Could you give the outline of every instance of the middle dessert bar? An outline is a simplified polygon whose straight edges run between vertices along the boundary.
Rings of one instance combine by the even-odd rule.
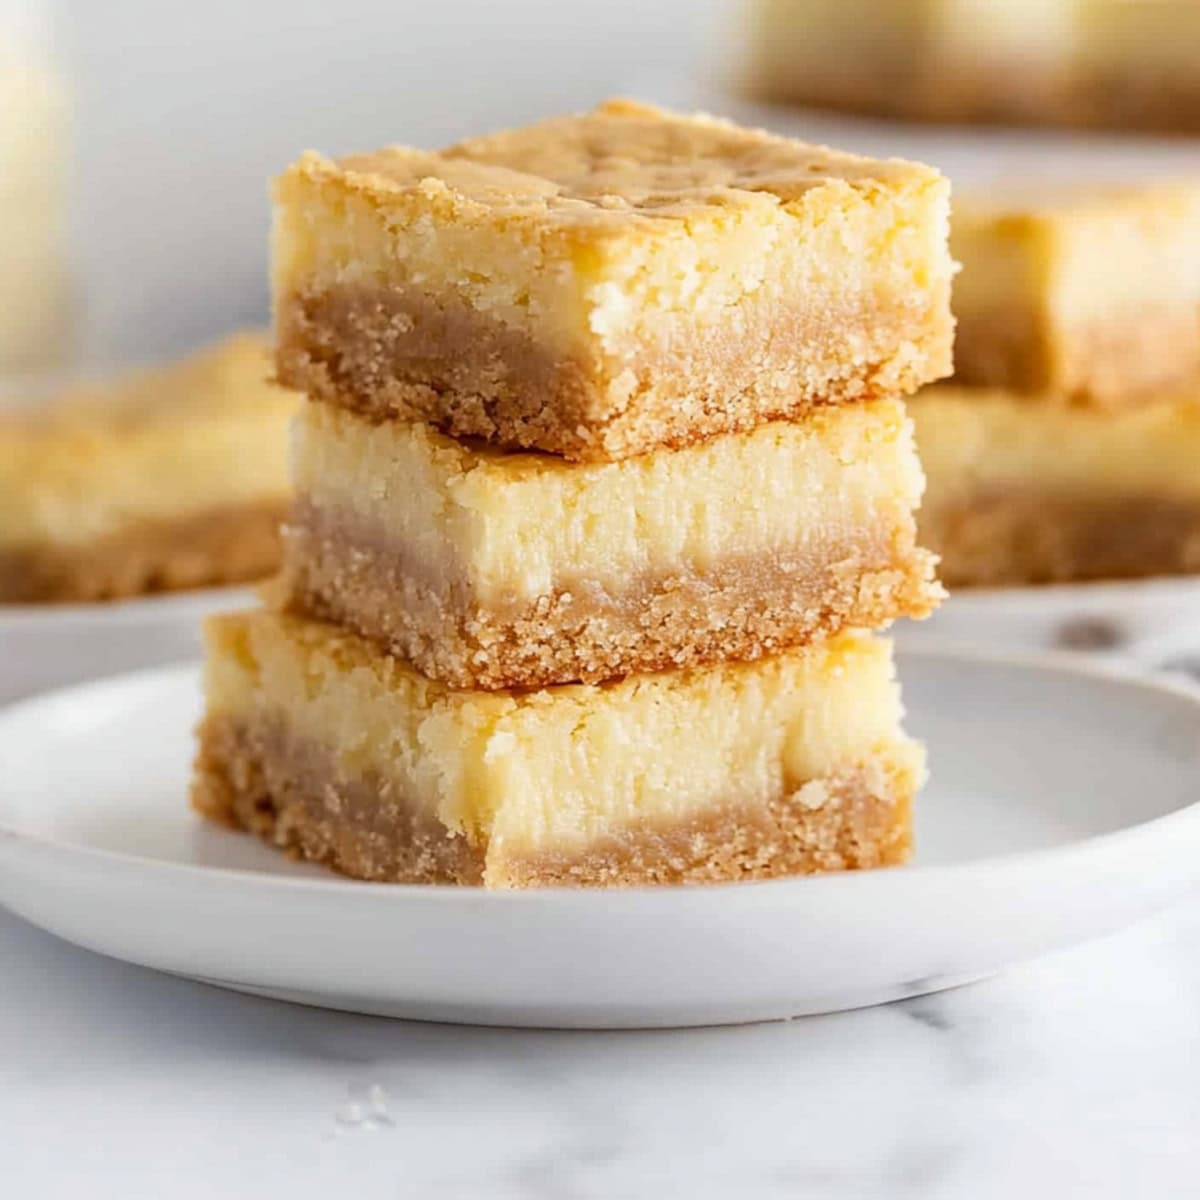
[[[932,555],[915,546],[915,513],[924,483],[909,420],[900,401],[821,409],[800,424],[775,423],[678,451],[665,450],[616,463],[572,465],[552,456],[500,452],[458,442],[425,427],[367,420],[335,407],[310,403],[296,421],[293,454],[297,503],[285,536],[285,563],[280,585],[283,606],[347,625],[407,659],[427,675],[453,686],[492,689],[587,681],[725,659],[751,659],[821,637],[843,627],[879,627],[900,616],[924,616],[940,599]]]

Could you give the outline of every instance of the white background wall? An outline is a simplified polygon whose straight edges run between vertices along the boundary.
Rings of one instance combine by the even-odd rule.
[[[172,352],[237,324],[266,318],[266,179],[306,146],[336,152],[399,141],[437,145],[462,135],[582,106],[642,79],[678,74],[710,59],[716,0],[155,0],[60,0],[62,59],[73,69],[76,89],[77,245],[85,285],[89,355],[118,360]]]

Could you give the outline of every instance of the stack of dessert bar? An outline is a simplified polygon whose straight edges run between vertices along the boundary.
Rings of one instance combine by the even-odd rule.
[[[889,643],[859,631],[928,612],[940,596],[931,555],[916,546],[914,513],[924,484],[902,395],[949,370],[948,185],[934,170],[899,162],[877,162],[627,102],[609,102],[589,115],[556,119],[429,153],[397,148],[335,161],[307,153],[277,182],[274,274],[278,376],[310,397],[293,431],[294,507],[283,570],[269,608],[213,621],[194,799],[200,811],[360,878],[516,887],[728,880],[897,863],[910,848],[910,802],[923,774],[920,749],[903,735]]]
[[[958,332],[954,381],[929,387],[911,404],[929,485],[921,520],[922,534],[942,556],[942,574],[951,586],[1013,584],[1129,577],[1200,571],[1200,183],[1108,187],[1081,185],[1053,193],[1019,189],[957,201],[951,243],[964,268],[954,287]]]

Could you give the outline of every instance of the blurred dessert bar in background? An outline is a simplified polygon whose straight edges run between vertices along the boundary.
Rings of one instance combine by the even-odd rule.
[[[956,195],[951,247],[963,268],[954,285],[954,310],[958,321],[954,367],[956,382],[1057,394],[1103,406],[1124,407],[1149,393],[1200,379],[1200,176],[1193,182],[1135,186],[1013,190],[1011,194]]]
[[[884,865],[904,861],[910,845],[910,805],[924,773],[921,749],[900,732],[901,707],[887,640],[849,634],[763,660],[626,678],[601,688],[582,684],[534,692],[453,692],[362,639],[331,626],[260,611],[215,618],[208,623],[207,702],[193,800],[206,816],[250,831],[359,878],[511,887],[703,882]]]
[[[0,602],[99,601],[147,592],[257,579],[279,565],[279,527],[290,497],[286,465],[286,427],[298,398],[270,381],[271,368],[264,341],[259,335],[241,334],[176,364],[68,392],[44,402],[7,405],[0,412]]]
[[[914,515],[924,484],[902,395],[948,372],[951,336],[948,184],[930,167],[858,158],[718,122],[615,100],[586,115],[558,118],[429,153],[397,148],[334,162],[309,152],[277,182],[273,266],[278,374],[308,395],[296,425],[284,568],[261,610],[209,623],[206,716],[200,728],[193,801],[199,811],[362,879],[513,887],[726,881],[894,864],[907,858],[923,757],[903,731],[889,643],[863,631],[929,612],[942,596],[929,554],[916,545]]]
[[[0,375],[29,371],[68,362],[75,349],[72,290],[68,260],[67,213],[67,181],[69,165],[67,86],[42,47],[15,38],[0,18]]]
[[[1200,572],[1200,379],[1188,391],[1148,399],[1121,412],[1108,412],[1051,395],[1030,396],[999,390],[939,385],[916,397],[911,404],[929,488],[920,517],[922,540],[942,555],[940,574],[950,587],[1070,581]]]
[[[955,380],[925,388],[910,404],[928,485],[919,523],[923,540],[942,556],[941,574],[951,586],[1018,584],[1200,572],[1200,183],[1081,188],[1068,193],[965,197],[956,210],[951,240],[964,268],[954,288],[960,330]]]
[[[1200,3],[1195,0],[1077,0],[1071,98],[1072,118],[1081,125],[1118,129],[1132,128],[1167,133],[1200,134]]]
[[[704,117],[686,117],[627,101],[610,101],[594,111],[463,142],[437,154],[396,147],[334,161],[309,152],[277,182],[273,274],[280,380],[313,396],[381,417],[426,421],[454,436],[482,438],[499,447],[540,449],[576,460],[614,460],[802,414],[817,404],[901,394],[949,372],[952,334],[947,302],[953,267],[945,245],[949,186],[935,170],[914,164],[858,158]]]
[[[953,122],[1004,122],[1179,133],[1200,132],[1200,5],[1194,0],[749,0],[744,4],[745,48],[741,73],[743,90],[761,99],[883,116]]]
[[[1051,112],[1059,104],[1063,47],[1071,6],[1059,0],[745,0],[744,24],[747,41],[741,78],[745,91],[759,99],[877,115],[951,121],[1020,118],[1034,120]]]

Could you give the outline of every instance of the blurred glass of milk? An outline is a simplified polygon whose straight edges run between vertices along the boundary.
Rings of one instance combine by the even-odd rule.
[[[49,0],[0,0],[0,375],[66,364],[74,350],[72,289],[68,262],[67,187],[69,165],[67,83],[55,57],[54,11],[57,6]]]

